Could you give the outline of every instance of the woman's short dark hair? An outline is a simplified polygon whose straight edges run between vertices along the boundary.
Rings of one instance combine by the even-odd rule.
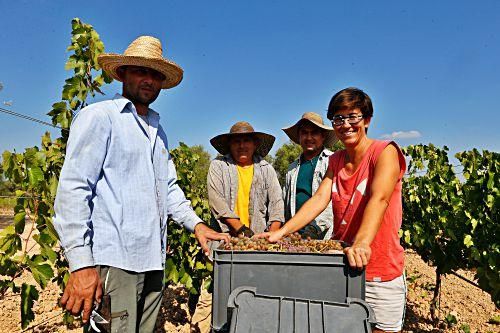
[[[348,87],[336,93],[332,98],[330,102],[328,107],[327,118],[331,120],[337,112],[345,110],[349,110],[360,109],[361,112],[364,118],[371,118],[373,115],[373,109],[372,102],[370,98],[365,92],[360,89],[352,87]]]

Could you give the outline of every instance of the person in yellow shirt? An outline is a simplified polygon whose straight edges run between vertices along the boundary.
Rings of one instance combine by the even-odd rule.
[[[255,233],[278,230],[284,222],[284,205],[281,188],[274,167],[263,158],[269,153],[275,140],[274,136],[261,132],[256,132],[248,122],[238,122],[232,126],[229,132],[215,136],[209,142],[221,154],[211,162],[207,178],[209,204],[212,214],[212,227],[225,232],[229,231],[231,235],[236,236],[242,234],[247,237],[251,237]],[[210,331],[211,311],[211,294],[202,291],[198,305],[191,322],[193,329],[204,333]]]
[[[250,192],[253,176],[254,171],[253,160],[252,163],[248,165],[241,165],[237,164],[238,180],[238,191],[236,199],[235,210],[235,214],[239,216],[240,223],[247,228],[251,230],[250,227],[249,204],[250,200]],[[235,138],[234,141],[238,142],[239,139]],[[236,143],[237,146],[241,143]]]
[[[256,132],[248,122],[238,122],[232,126],[229,132],[212,138],[210,142],[220,155],[211,162],[207,179],[209,203],[212,215],[218,223],[212,226],[229,232],[234,236],[242,233],[247,236],[267,230],[274,230],[280,227],[284,220],[284,206],[281,188],[274,168],[264,158],[271,149],[275,139],[272,135],[260,132]]]

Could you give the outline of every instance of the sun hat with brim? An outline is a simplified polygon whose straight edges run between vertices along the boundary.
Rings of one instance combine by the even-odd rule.
[[[174,62],[163,57],[161,41],[154,37],[148,36],[140,36],[130,44],[123,54],[106,53],[98,56],[98,62],[102,69],[115,80],[122,81],[117,73],[117,69],[122,66],[139,66],[153,69],[161,73],[165,76],[165,80],[162,84],[162,89],[167,89],[177,86],[181,81],[183,77],[183,71],[181,67]]]
[[[258,147],[256,149],[255,153],[264,158],[269,152],[274,144],[275,138],[274,136],[261,132],[256,132],[252,126],[247,122],[242,121],[234,124],[230,129],[229,133],[221,134],[216,136],[210,140],[211,145],[222,155],[226,155],[230,152],[229,143],[231,138],[240,135],[250,135],[256,137],[259,141]]]
[[[302,118],[293,125],[282,129],[293,142],[300,144],[299,137],[299,130],[300,126],[305,122],[310,123],[318,127],[326,132],[326,138],[325,136],[324,146],[331,147],[337,140],[333,128],[326,125],[324,125],[322,117],[318,114],[313,112],[307,112],[302,115]]]

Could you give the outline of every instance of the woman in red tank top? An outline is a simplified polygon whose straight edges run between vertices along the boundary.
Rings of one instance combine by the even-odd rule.
[[[404,254],[399,239],[398,233],[402,220],[401,182],[406,168],[405,159],[399,148],[394,142],[375,140],[367,137],[367,132],[373,113],[372,103],[368,95],[357,88],[347,88],[337,93],[330,102],[327,116],[332,122],[336,136],[344,144],[345,149],[337,152],[330,157],[328,172],[318,190],[286,224],[277,231],[266,234],[270,241],[276,241],[285,236],[302,228],[323,211],[331,200],[334,214],[334,238],[352,244],[344,250],[350,265],[358,269],[366,268],[366,300],[374,310],[377,322],[373,332],[399,332],[402,328],[406,294],[404,272]]]

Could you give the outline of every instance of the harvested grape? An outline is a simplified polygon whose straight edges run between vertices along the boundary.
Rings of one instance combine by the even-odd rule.
[[[299,233],[293,233],[275,243],[270,243],[267,239],[263,238],[257,239],[238,236],[231,239],[230,243],[221,245],[220,249],[224,250],[245,251],[264,251],[281,252],[304,253],[328,253],[332,251],[341,251],[343,248],[340,242],[336,240],[313,240],[309,238],[303,240]]]

